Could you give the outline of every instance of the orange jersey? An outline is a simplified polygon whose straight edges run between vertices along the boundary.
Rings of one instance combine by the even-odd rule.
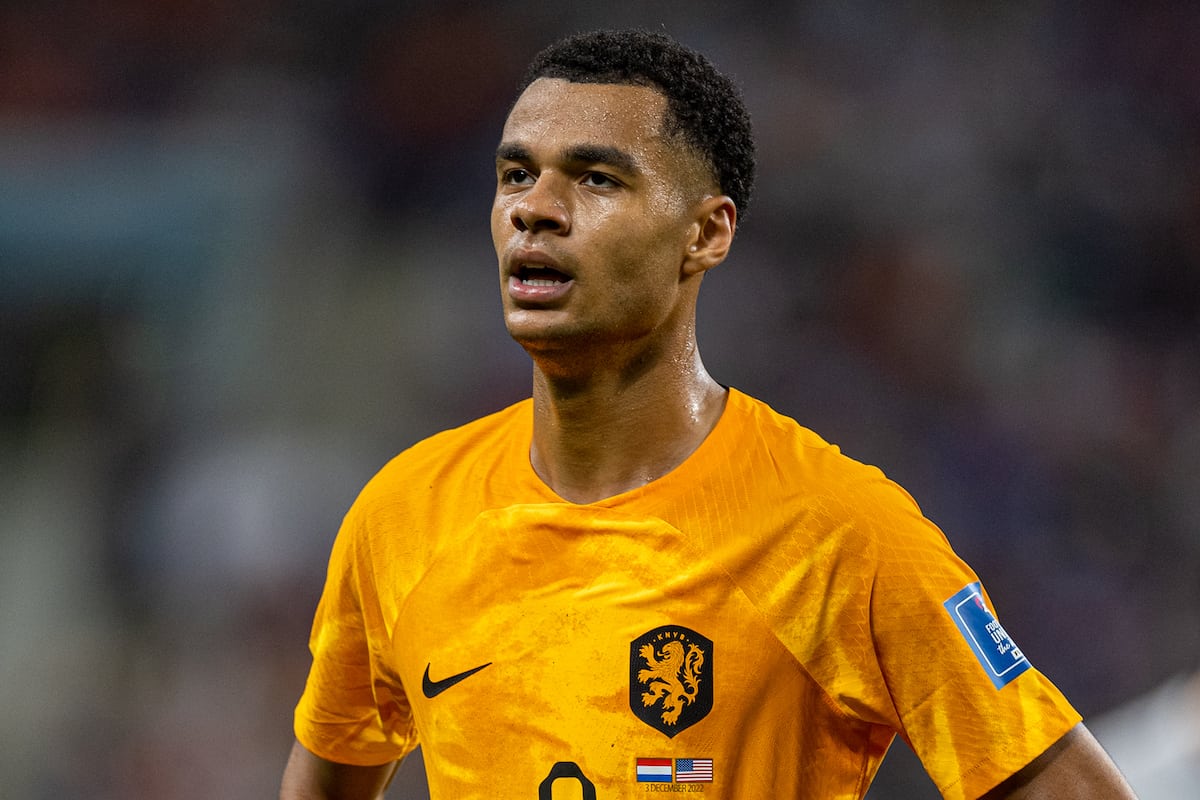
[[[722,418],[701,446],[673,472],[643,487],[587,506],[565,502],[543,483],[530,467],[531,400],[426,440],[392,460],[362,491],[337,537],[311,640],[314,663],[295,717],[296,736],[310,751],[333,761],[370,766],[402,758],[420,743],[434,800],[640,797],[657,792],[696,792],[715,798],[861,798],[896,734],[908,740],[945,797],[977,797],[1032,760],[1080,720],[1055,687],[1028,663],[997,622],[976,577],[901,488],[760,402],[732,390]]]

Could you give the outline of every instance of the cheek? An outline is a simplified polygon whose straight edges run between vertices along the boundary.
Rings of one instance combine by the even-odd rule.
[[[507,237],[512,233],[512,226],[509,213],[498,197],[493,203],[490,219],[490,224],[493,244],[498,254]]]
[[[616,228],[620,233],[613,243],[613,253],[623,269],[628,270],[639,282],[659,286],[676,283],[679,279],[683,253],[685,248],[683,236],[676,225],[664,224],[651,213],[637,220],[626,222]]]
[[[614,281],[612,302],[619,308],[619,312],[631,317],[662,317],[665,308],[674,304],[679,289],[680,263],[671,239],[663,231],[631,230],[627,226],[626,235],[616,243],[610,254]]]

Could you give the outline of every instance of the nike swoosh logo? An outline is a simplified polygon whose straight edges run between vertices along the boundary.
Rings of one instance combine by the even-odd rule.
[[[427,666],[423,676],[422,687],[423,694],[427,699],[432,699],[458,683],[492,664],[492,662],[487,663],[438,681],[431,680],[429,672],[430,665]]]

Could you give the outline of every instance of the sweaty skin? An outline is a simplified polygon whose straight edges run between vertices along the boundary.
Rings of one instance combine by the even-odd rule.
[[[736,209],[686,148],[662,133],[665,98],[648,87],[576,83],[541,78],[530,85],[512,109],[497,152],[497,189],[492,214],[492,231],[499,264],[506,326],[534,360],[535,431],[531,457],[538,474],[562,497],[579,503],[600,499],[643,485],[680,464],[708,434],[724,407],[725,392],[703,367],[695,337],[695,305],[703,275],[727,256],[736,224]]]

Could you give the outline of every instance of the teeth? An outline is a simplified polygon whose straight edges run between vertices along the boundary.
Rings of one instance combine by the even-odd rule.
[[[540,265],[532,264],[522,264],[522,270],[523,274],[520,279],[524,285],[535,287],[550,287],[559,285],[563,282],[560,277],[547,268]],[[550,273],[549,277],[542,277],[548,273]]]

